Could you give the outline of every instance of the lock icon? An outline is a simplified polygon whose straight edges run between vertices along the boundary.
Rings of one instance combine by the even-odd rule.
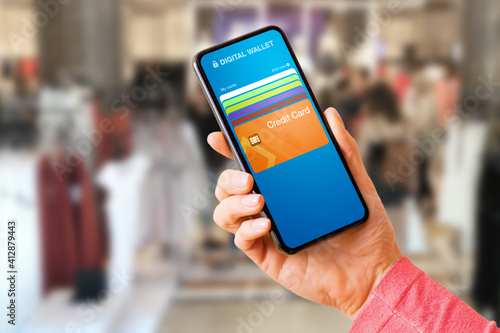
[[[220,65],[214,60],[213,63],[213,67],[216,68]]]

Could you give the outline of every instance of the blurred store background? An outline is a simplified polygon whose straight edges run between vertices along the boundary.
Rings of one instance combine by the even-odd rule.
[[[500,2],[493,0],[349,0],[287,1],[229,0],[200,1],[159,0],[0,0],[0,240],[5,245],[7,219],[18,220],[18,302],[16,331],[21,332],[210,332],[347,332],[352,323],[336,311],[298,298],[265,276],[233,244],[233,238],[212,223],[212,214],[216,201],[213,192],[218,174],[235,163],[212,152],[206,143],[206,134],[219,129],[191,68],[191,58],[198,50],[269,24],[279,25],[285,30],[322,107],[336,106],[359,145],[366,165],[391,218],[402,251],[422,269],[489,319],[500,321],[500,67]],[[8,303],[7,294],[0,294],[1,308]],[[3,256],[0,261],[2,274],[8,270]],[[3,319],[0,330],[8,332]]]

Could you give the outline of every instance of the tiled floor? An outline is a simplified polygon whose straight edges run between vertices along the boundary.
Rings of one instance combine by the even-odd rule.
[[[288,297],[283,304],[273,304],[263,300],[211,301],[202,302],[186,301],[181,301],[174,303],[168,312],[160,332],[165,333],[272,333],[280,332],[335,333],[348,332],[352,322],[334,309],[316,304],[293,297]]]

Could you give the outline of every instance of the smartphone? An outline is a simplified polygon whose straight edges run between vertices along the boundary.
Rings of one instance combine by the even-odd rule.
[[[336,235],[365,222],[368,216],[368,209],[346,163],[339,147],[309,86],[284,32],[279,27],[269,26],[202,51],[194,56],[193,66],[221,129],[241,170],[252,174],[254,181],[254,192],[262,194],[266,203],[262,213],[271,220],[271,235],[278,249],[283,253],[290,255],[328,238]]]

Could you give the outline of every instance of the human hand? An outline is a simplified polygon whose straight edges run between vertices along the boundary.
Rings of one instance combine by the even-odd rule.
[[[338,236],[310,247],[292,256],[284,255],[277,250],[269,234],[270,222],[267,218],[251,218],[262,211],[265,199],[259,194],[249,194],[253,186],[253,179],[250,174],[234,170],[227,170],[222,173],[217,184],[216,195],[220,202],[214,213],[214,221],[224,229],[235,234],[235,244],[239,248],[265,272],[279,283],[293,292],[309,300],[334,307],[352,319],[354,319],[368,299],[372,291],[385,274],[402,256],[396,243],[393,228],[388,218],[383,205],[364,167],[355,141],[345,128],[338,112],[332,108],[325,110],[325,115],[342,152],[370,212],[368,220],[363,224]],[[209,135],[208,142],[216,151],[230,158],[233,157],[222,133],[214,132]]]

